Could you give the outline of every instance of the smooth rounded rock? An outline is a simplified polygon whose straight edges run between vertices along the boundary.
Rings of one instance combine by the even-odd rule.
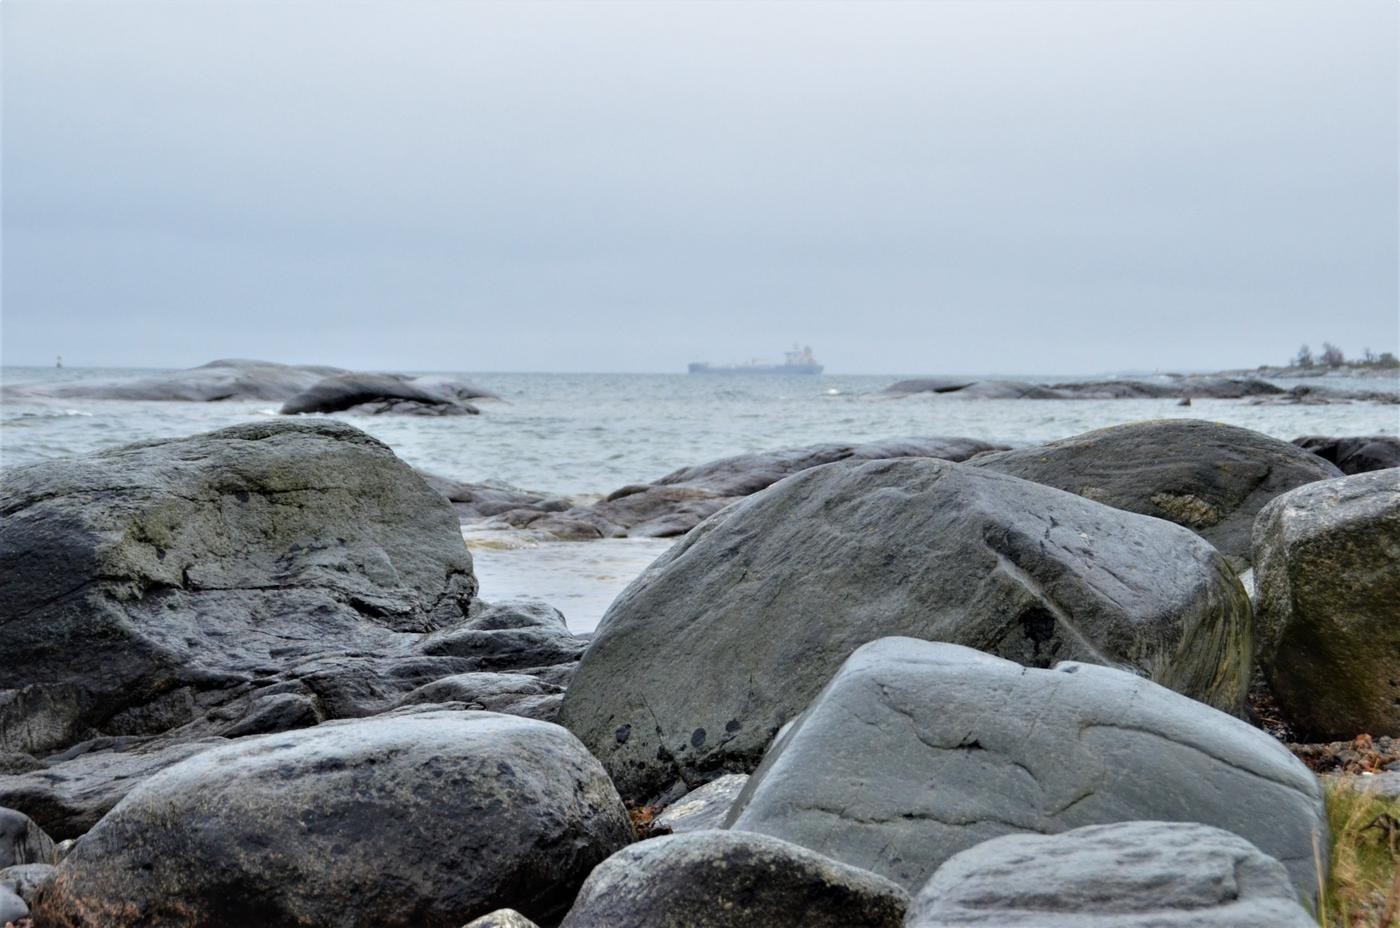
[[[1347,740],[1358,734],[1400,736],[1400,469],[1388,469],[1312,484],[1278,498],[1260,514],[1255,530],[1255,573],[1259,663],[1272,692],[1290,723],[1306,740]]]
[[[462,928],[538,928],[536,923],[517,912],[510,909],[503,909],[475,919]]]
[[[986,841],[949,859],[917,895],[906,925],[910,928],[1316,928],[1316,923],[1300,905],[1284,866],[1235,834],[1202,825],[1143,821],[1084,827],[1054,836],[1011,835]]]
[[[601,766],[566,730],[547,723],[484,712],[438,712],[324,724],[312,729],[248,739],[197,755],[148,779],[82,839],[36,896],[34,911],[50,928],[200,928],[260,924],[336,928],[451,928],[505,906],[542,921],[559,915],[592,867],[632,839],[627,813]]]
[[[1121,670],[1067,661],[1052,669],[1028,668],[966,647],[888,637],[860,648],[770,750],[731,810],[729,827],[769,834],[888,877],[915,892],[950,856],[991,838],[1017,832],[1058,833],[1087,825],[1138,820],[1186,821],[1207,824],[1237,833],[1286,864],[1300,892],[1316,892],[1314,841],[1326,847],[1327,828],[1318,780],[1281,743],[1249,724]]]
[[[585,883],[560,928],[813,928],[901,928],[909,896],[895,884],[873,874],[832,861],[795,845],[766,836],[722,831],[700,831],[652,839],[627,847],[599,865]]]
[[[895,634],[967,644],[1038,667],[1066,658],[1126,666],[1182,693],[1240,712],[1252,664],[1249,599],[1227,563],[1209,544],[1185,529],[991,471],[930,459],[905,458],[864,463],[838,463],[801,472],[745,500],[702,526],[656,561],[611,605],[565,696],[560,718],[607,766],[624,797],[648,800],[679,779],[699,785],[721,771],[751,771],[779,727],[803,709],[852,651],[869,640]]]
[[[0,807],[0,869],[23,864],[50,863],[55,859],[54,843],[47,833],[28,816],[11,808]]]
[[[1242,569],[1250,563],[1252,523],[1261,508],[1279,494],[1308,483],[1341,475],[1332,464],[1294,445],[1250,430],[1201,420],[1177,419],[1139,422],[1105,428],[1047,444],[978,456],[973,465],[1066,490],[1114,507],[1174,522],[1200,534]]]
[[[28,916],[30,911],[25,901],[17,894],[7,887],[0,885],[0,926],[6,925],[11,922],[16,922]]]

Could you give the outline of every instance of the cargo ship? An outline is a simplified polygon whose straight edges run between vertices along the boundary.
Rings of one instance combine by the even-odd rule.
[[[814,359],[810,346],[800,348],[794,346],[793,350],[786,352],[784,364],[765,363],[762,359],[734,365],[712,365],[706,362],[693,362],[688,365],[689,373],[694,374],[801,374],[812,375],[821,374],[824,367]]]

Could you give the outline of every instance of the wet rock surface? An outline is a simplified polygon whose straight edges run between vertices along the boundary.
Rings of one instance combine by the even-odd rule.
[[[451,928],[506,905],[539,920],[558,916],[593,866],[632,839],[626,812],[601,767],[566,730],[546,723],[487,712],[433,712],[416,715],[327,723],[314,729],[253,738],[203,753],[151,777],[81,840],[36,896],[34,911],[45,926],[99,928],[284,924]]]
[[[1345,437],[1305,436],[1293,439],[1293,443],[1333,463],[1344,474],[1350,475],[1384,469],[1400,467],[1400,436],[1351,436]]]
[[[452,508],[379,442],[347,425],[325,420],[248,424],[185,439],[143,443],[79,458],[9,469],[0,496],[0,604],[12,618],[5,627],[7,657],[24,670],[22,688],[0,690],[0,750],[29,753],[51,752],[98,735],[139,735],[166,732],[229,704],[267,692],[282,671],[334,651],[367,657],[402,652],[409,633],[445,628],[464,619],[478,587]]]
[[[1260,513],[1254,533],[1259,663],[1273,695],[1290,724],[1304,739],[1337,740],[1362,732],[1372,735],[1400,736],[1400,471],[1390,468],[1308,485],[1278,498]]]
[[[909,898],[902,889],[874,874],[837,863],[789,843],[764,836],[722,831],[698,831],[687,834],[657,838],[627,847],[599,865],[588,878],[560,928],[747,928],[758,924],[775,928],[900,928]]]
[[[1056,836],[1012,835],[987,841],[949,859],[918,894],[907,922],[908,928],[971,928],[975,926],[1014,928],[1120,928],[1125,925],[1149,925],[1153,928],[1315,928],[1316,923],[1298,903],[1287,873],[1278,862],[1238,836],[1216,828],[1186,823],[1129,822],[1080,828]]]
[[[1326,825],[1317,778],[1267,733],[1124,671],[1067,661],[1052,669],[1030,669],[965,647],[889,637],[860,648],[769,752],[730,812],[729,827],[772,835],[884,875],[915,892],[950,856],[993,838],[1020,832],[1054,834],[1088,825],[1141,820],[1182,821],[1211,825],[1240,835],[1285,864],[1299,892],[1316,893],[1314,840],[1325,841]]]
[[[803,709],[852,651],[869,640],[895,634],[967,644],[1038,667],[1070,658],[1128,666],[1172,688],[1233,711],[1241,711],[1251,665],[1249,600],[1222,556],[1196,535],[1169,523],[1113,509],[1068,493],[985,470],[931,459],[840,463],[806,471],[758,493],[701,527],[660,558],[619,597],[604,618],[567,692],[560,717],[604,762],[626,798],[646,800],[679,779],[702,784],[720,771],[750,771],[779,727]]]
[[[1273,498],[1300,485],[1341,475],[1331,464],[1294,446],[1250,430],[1199,420],[1182,419],[1141,422],[1102,429],[1048,444],[980,456],[971,464],[1051,486],[1121,509],[1171,521],[1197,532],[1243,569],[1251,562],[1251,537],[1256,514]]]

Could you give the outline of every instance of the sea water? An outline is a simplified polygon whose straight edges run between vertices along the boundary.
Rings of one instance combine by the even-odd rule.
[[[881,393],[897,376],[792,376],[494,373],[435,372],[466,379],[502,397],[480,402],[482,415],[455,417],[337,415],[382,440],[414,467],[458,480],[561,494],[586,503],[625,484],[651,481],[675,469],[728,455],[827,442],[856,442],[902,436],[963,436],[1016,445],[1051,440],[1114,424],[1154,418],[1200,418],[1247,427],[1288,441],[1300,435],[1400,434],[1400,406],[1368,403],[1325,405],[1252,404],[1249,400],[1196,400],[1187,408],[1173,400],[983,400],[931,395],[894,397]],[[25,398],[0,394],[0,466],[26,464],[147,439],[181,436],[277,415],[277,403],[265,401],[181,402]],[[671,542],[652,540],[549,542],[529,533],[466,531],[485,599],[538,598],[559,607],[576,631],[591,630],[616,594]],[[159,371],[6,367],[0,370],[0,383],[116,378]],[[1392,379],[1327,377],[1324,383],[1339,389],[1396,390]],[[1047,383],[1075,378],[1044,376],[1024,379]]]

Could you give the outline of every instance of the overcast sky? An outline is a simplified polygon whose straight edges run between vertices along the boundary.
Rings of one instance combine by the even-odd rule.
[[[3,2],[3,362],[182,367],[229,355],[379,368],[467,370],[675,371],[689,361],[776,357],[796,340],[810,345],[832,373],[1055,372],[1233,367],[1286,360],[1303,342],[1397,350],[1397,17],[1394,0],[802,3],[60,2]]]

